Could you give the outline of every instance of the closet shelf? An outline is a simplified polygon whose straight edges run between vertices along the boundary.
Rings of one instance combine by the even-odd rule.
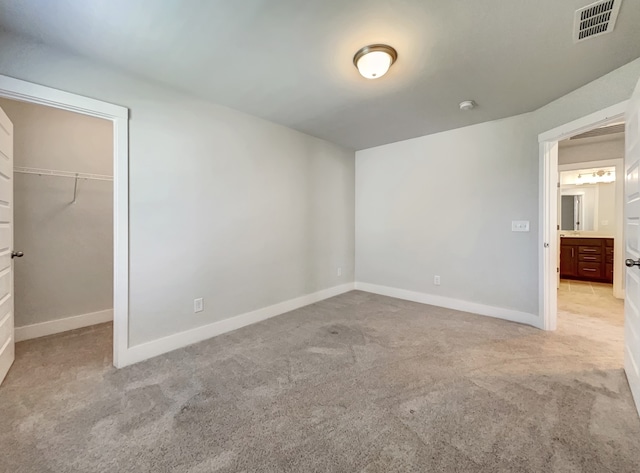
[[[80,173],[65,171],[35,168],[21,167],[14,167],[14,172],[26,174],[33,174],[45,176],[64,177],[78,179],[98,180],[105,181],[113,181],[113,176],[87,173]]]

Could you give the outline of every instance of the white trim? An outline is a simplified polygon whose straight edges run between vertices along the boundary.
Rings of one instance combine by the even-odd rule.
[[[557,325],[557,294],[558,242],[557,220],[558,204],[557,190],[558,174],[558,142],[589,130],[623,118],[629,101],[624,101],[607,108],[555,128],[539,135],[540,175],[540,217],[539,252],[539,285],[540,319],[544,330],[555,330]],[[621,289],[616,296],[621,295]]]
[[[624,351],[624,360],[625,372],[631,374],[627,374],[627,379],[638,414],[640,415],[640,381],[640,371],[636,364],[629,346],[627,344]]]
[[[540,312],[541,328],[552,331],[556,329],[557,309],[558,261],[559,245],[557,227],[558,201],[557,196],[558,190],[557,185],[559,181],[558,170],[558,141],[554,142],[540,143],[540,153],[545,157],[541,163],[542,180],[541,203],[542,209],[540,213],[540,255],[541,259],[539,267],[540,275],[550,275],[554,273],[554,277],[541,278],[540,285]],[[556,222],[554,226],[545,225],[546,221]]]
[[[291,311],[353,290],[355,283],[347,283],[279,303],[263,308],[212,323],[131,347],[126,354],[126,358],[122,360],[123,366],[132,364],[196,343]]]
[[[117,367],[125,366],[120,359],[125,357],[128,349],[129,301],[129,188],[128,165],[129,161],[128,144],[128,124],[129,110],[124,107],[66,92],[5,76],[0,75],[0,97],[44,105],[100,118],[111,120],[113,124],[114,142],[113,176],[114,214],[114,329],[113,364]]]
[[[74,112],[103,118],[111,120],[117,118],[128,120],[128,109],[121,106],[66,92],[6,76],[0,74],[0,91],[2,97],[25,102],[35,103]]]
[[[538,140],[540,143],[545,142],[562,141],[563,140],[590,130],[596,127],[601,126],[618,119],[623,118],[629,101],[627,100],[593,113],[552,129],[540,134]]]
[[[437,295],[366,283],[356,282],[355,289],[367,292],[425,304],[486,316],[502,319],[532,326],[537,328],[541,328],[540,318],[536,315],[511,309],[496,307]]]
[[[16,342],[47,336],[102,323],[108,322],[113,320],[113,309],[109,309],[101,311],[74,316],[20,327],[15,327],[15,338]]]

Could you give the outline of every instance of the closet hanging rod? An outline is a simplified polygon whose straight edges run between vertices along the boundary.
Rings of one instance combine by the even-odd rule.
[[[113,176],[96,174],[71,172],[36,168],[20,167],[14,167],[14,172],[26,174],[34,174],[46,176],[65,177],[71,178],[108,181],[113,181]]]

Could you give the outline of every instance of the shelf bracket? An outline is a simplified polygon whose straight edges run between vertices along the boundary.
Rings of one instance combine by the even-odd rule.
[[[71,203],[76,203],[78,184],[79,175],[77,172],[75,176],[74,191],[74,195],[73,200]]]

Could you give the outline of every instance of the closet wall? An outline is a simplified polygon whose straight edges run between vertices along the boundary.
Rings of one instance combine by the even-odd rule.
[[[68,178],[14,173],[14,250],[25,252],[25,257],[15,260],[15,325],[19,327],[112,309],[113,274],[113,181],[79,180],[76,203],[72,203],[74,192],[74,179]],[[0,106],[14,123],[14,166],[106,175],[112,175],[113,135],[111,122],[44,106],[8,100],[0,98]]]

